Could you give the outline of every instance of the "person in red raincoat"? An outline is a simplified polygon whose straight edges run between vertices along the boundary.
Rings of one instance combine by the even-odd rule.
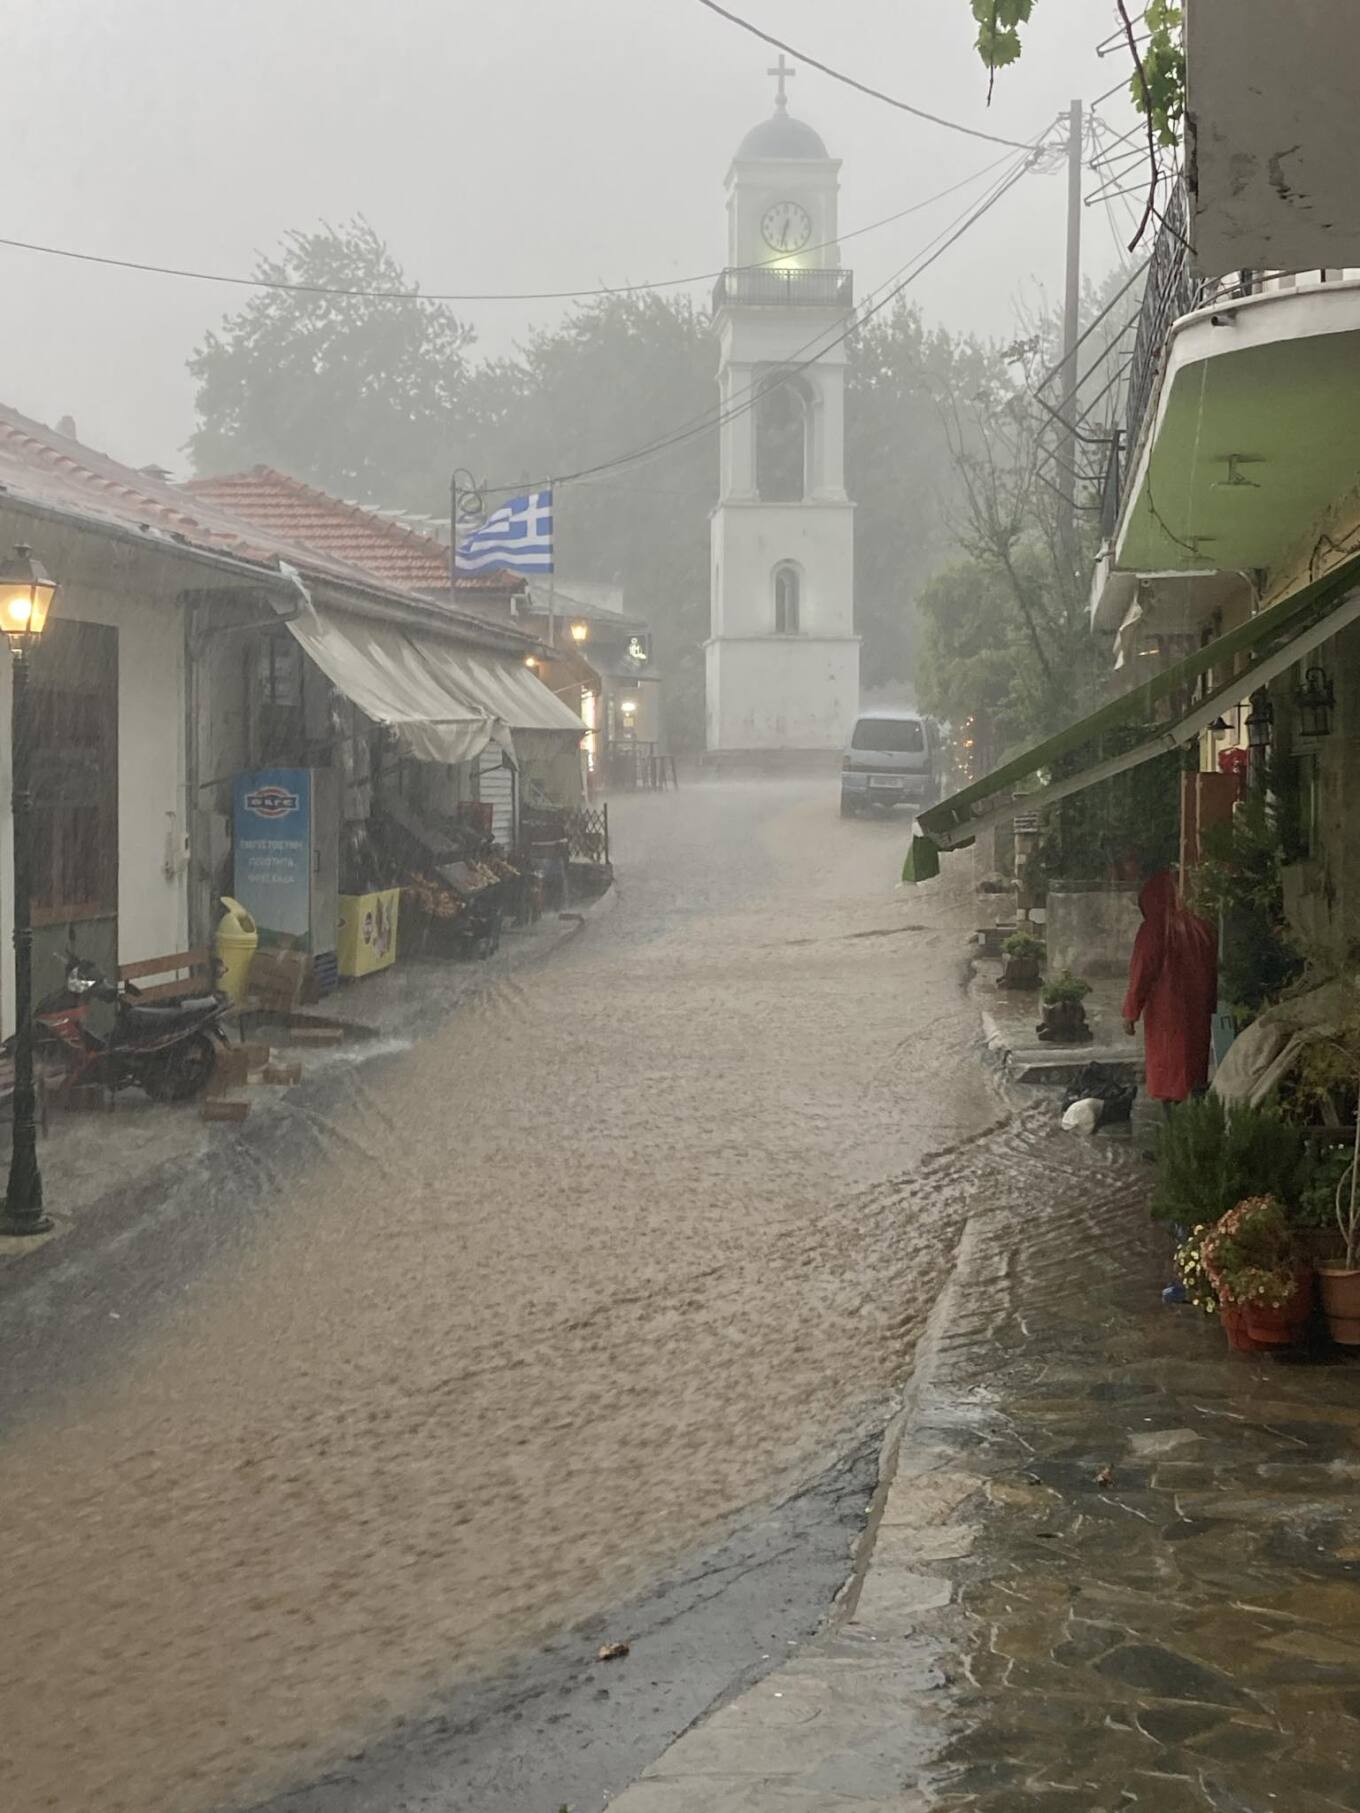
[[[1212,1018],[1217,1002],[1217,938],[1211,925],[1183,905],[1172,873],[1163,870],[1147,880],[1138,898],[1143,921],[1134,945],[1123,1012],[1126,1033],[1132,1035],[1141,1017],[1145,1033],[1146,1090],[1149,1097],[1167,1103],[1182,1102],[1205,1088],[1208,1077]]]

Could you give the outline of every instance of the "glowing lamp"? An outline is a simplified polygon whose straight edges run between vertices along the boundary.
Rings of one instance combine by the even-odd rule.
[[[57,590],[56,584],[26,544],[18,544],[0,570],[0,627],[11,640],[35,641],[41,636]]]

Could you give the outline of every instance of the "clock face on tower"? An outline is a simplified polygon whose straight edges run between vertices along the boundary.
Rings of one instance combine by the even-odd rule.
[[[807,211],[796,202],[780,201],[768,208],[762,218],[762,235],[767,245],[776,252],[785,253],[795,252],[808,245],[812,232],[812,221]]]

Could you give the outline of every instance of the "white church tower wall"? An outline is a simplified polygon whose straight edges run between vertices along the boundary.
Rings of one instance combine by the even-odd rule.
[[[728,177],[729,265],[715,290],[715,326],[720,351],[720,497],[712,518],[711,631],[707,647],[707,745],[713,753],[835,751],[847,742],[859,700],[859,648],[853,609],[853,510],[844,483],[844,341],[853,306],[852,275],[840,267],[837,240],[838,165],[813,129],[788,115],[782,56],[775,113],[742,141]]]

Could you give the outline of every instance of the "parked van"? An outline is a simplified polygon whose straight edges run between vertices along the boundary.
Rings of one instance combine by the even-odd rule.
[[[858,719],[842,761],[841,815],[848,816],[870,807],[890,807],[903,803],[920,809],[934,803],[937,796],[935,740],[928,722],[917,714],[905,711],[884,710],[864,713]]]

